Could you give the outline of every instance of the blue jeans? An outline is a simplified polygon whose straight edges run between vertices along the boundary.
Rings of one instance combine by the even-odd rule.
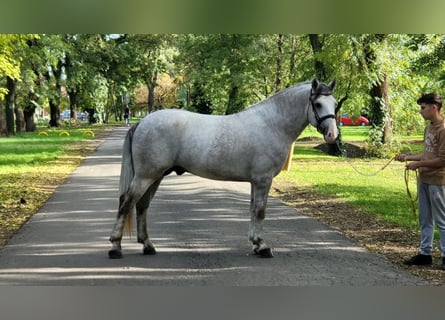
[[[426,255],[432,255],[432,248],[434,236],[434,223],[437,225],[440,237],[440,248],[443,256],[445,256],[445,185],[431,185],[424,183],[419,180],[418,186],[419,202],[418,206],[419,208],[419,221],[421,236],[420,249],[420,253]]]

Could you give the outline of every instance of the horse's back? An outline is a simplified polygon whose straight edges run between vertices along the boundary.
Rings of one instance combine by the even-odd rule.
[[[168,109],[155,112],[149,115],[142,120],[140,126],[144,130],[140,130],[140,134],[146,138],[151,135],[153,138],[174,144],[183,142],[196,143],[195,138],[203,138],[208,137],[214,133],[217,129],[220,117],[218,116],[205,115],[177,109]]]

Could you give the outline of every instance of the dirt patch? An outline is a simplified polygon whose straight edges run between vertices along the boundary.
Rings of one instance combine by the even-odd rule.
[[[341,149],[345,154],[348,158],[362,158],[366,156],[366,150],[362,147],[354,144],[348,143],[342,143]],[[325,142],[314,147],[316,149],[328,154],[328,148],[330,147]]]
[[[388,260],[411,273],[431,282],[432,285],[445,285],[445,271],[440,270],[441,258],[436,249],[432,267],[406,267],[402,262],[413,255],[417,254],[420,236],[418,231],[407,229],[385,221],[374,215],[364,212],[360,209],[346,203],[335,197],[318,193],[311,187],[304,186],[297,187],[290,183],[274,181],[272,195],[295,208],[298,212],[314,218],[340,231],[348,237],[362,245],[372,252],[385,256]]]

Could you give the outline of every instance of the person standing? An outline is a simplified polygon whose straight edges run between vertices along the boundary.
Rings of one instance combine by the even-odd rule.
[[[420,107],[420,113],[424,119],[430,122],[426,127],[424,131],[424,149],[423,153],[416,155],[398,154],[395,160],[402,161],[407,161],[406,168],[410,170],[415,170],[419,169],[418,194],[419,200],[418,206],[419,212],[419,223],[421,236],[419,253],[409,259],[404,261],[405,265],[432,265],[433,240],[434,236],[434,225],[436,224],[438,228],[440,237],[440,248],[442,255],[442,270],[445,270],[445,126],[444,119],[440,112],[442,105],[442,97],[436,93],[423,94],[416,102]]]
[[[128,106],[126,106],[124,112],[124,118],[126,126],[129,126],[130,112],[130,110]]]

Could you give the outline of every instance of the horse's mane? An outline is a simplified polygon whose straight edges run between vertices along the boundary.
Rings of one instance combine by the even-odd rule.
[[[247,111],[253,109],[257,109],[255,108],[261,107],[261,105],[265,104],[282,96],[285,95],[294,90],[297,90],[304,86],[309,85],[310,85],[311,81],[307,81],[299,83],[298,83],[292,86],[286,88],[274,94],[269,96],[265,99],[249,106],[241,112]]]
[[[282,96],[280,95],[288,94],[290,91],[297,90],[301,87],[305,86],[311,83],[310,81],[306,81],[304,82],[298,83],[292,86],[286,88],[266,98],[264,101],[278,97]]]

